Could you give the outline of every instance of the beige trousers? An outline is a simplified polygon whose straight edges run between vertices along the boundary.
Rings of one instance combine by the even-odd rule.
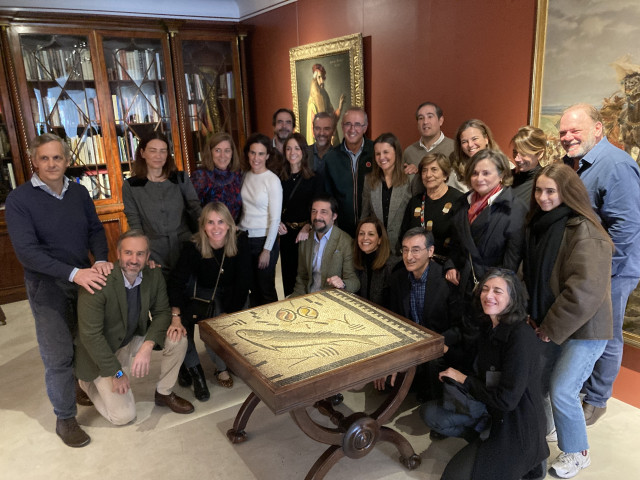
[[[80,386],[87,394],[100,414],[113,424],[118,425],[124,425],[134,420],[136,416],[135,400],[131,388],[124,395],[112,391],[112,377],[98,377],[90,382],[79,380]],[[187,348],[187,338],[182,336],[178,342],[173,342],[167,337],[165,341],[160,368],[160,374],[156,389],[162,395],[170,394],[176,382],[180,366],[183,361]],[[129,343],[116,351],[116,356],[121,365],[124,372],[129,376],[132,359],[145,341],[145,337],[135,336]]]

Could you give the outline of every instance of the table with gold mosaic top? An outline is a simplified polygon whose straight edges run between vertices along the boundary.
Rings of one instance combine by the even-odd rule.
[[[358,458],[365,456],[379,440],[394,442],[401,454],[401,460],[409,469],[417,467],[420,460],[407,440],[399,433],[383,425],[388,422],[406,396],[418,365],[443,355],[444,337],[351,294],[340,290],[326,290],[199,322],[201,337],[252,390],[237,416],[233,428],[226,434],[235,444],[247,438],[244,429],[251,414],[261,400],[276,414],[289,412],[296,423],[309,437],[330,446],[314,465],[306,479],[320,479],[343,456]],[[345,417],[333,409],[330,397],[395,372],[400,372],[389,396],[376,411],[368,414],[361,412]],[[308,415],[307,406],[315,406],[336,425],[335,430],[318,424]]]

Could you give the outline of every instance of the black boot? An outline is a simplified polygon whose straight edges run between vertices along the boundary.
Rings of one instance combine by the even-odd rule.
[[[187,387],[191,386],[192,382],[192,378],[190,373],[188,369],[186,368],[184,364],[183,363],[180,367],[178,378],[178,384],[183,387]]]
[[[193,382],[195,398],[200,401],[207,401],[210,397],[210,393],[207,386],[205,376],[201,365],[199,363],[196,367],[192,367],[188,369],[188,371],[191,377]]]

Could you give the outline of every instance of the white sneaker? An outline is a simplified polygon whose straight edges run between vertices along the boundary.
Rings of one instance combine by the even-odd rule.
[[[546,435],[546,441],[549,443],[554,443],[558,441],[557,438],[557,431],[555,427],[550,433]]]
[[[581,469],[587,468],[591,464],[589,451],[587,450],[585,456],[581,452],[573,453],[568,453],[562,452],[554,461],[551,466],[551,467],[560,478],[571,478],[577,475]]]

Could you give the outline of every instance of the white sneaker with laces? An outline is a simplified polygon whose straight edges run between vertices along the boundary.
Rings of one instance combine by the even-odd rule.
[[[557,431],[555,427],[550,433],[546,435],[546,441],[549,443],[554,443],[558,441],[557,438]]]
[[[587,450],[585,456],[581,453],[583,452],[569,453],[562,452],[554,461],[551,467],[560,478],[571,478],[577,475],[581,469],[587,468],[591,464],[589,451]]]

